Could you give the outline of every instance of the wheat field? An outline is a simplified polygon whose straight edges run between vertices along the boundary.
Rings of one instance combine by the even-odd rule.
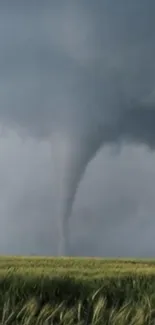
[[[151,325],[155,324],[155,260],[117,259],[79,258],[64,258],[34,257],[12,257],[0,256],[0,324],[24,324],[22,325],[44,324],[59,325],[57,324],[72,325],[99,325],[103,324],[108,325]]]

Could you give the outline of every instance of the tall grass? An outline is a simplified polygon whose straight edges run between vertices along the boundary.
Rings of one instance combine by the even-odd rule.
[[[108,309],[106,298],[96,294],[89,297],[84,301],[79,299],[73,306],[67,307],[66,306],[65,300],[58,304],[54,303],[47,303],[41,306],[36,298],[32,298],[25,302],[16,304],[13,300],[8,297],[5,297],[0,316],[0,324],[4,325],[15,324],[32,325],[47,324],[56,325],[60,324],[65,325],[110,325],[151,325],[155,324],[155,296],[148,297],[147,294],[143,296],[142,300],[135,302],[126,300],[121,307],[117,308],[117,306],[112,306]]]
[[[155,265],[154,261],[117,261],[93,259],[72,259],[6,258],[0,258],[0,324],[24,324],[22,325],[44,324],[59,325],[57,324],[72,325],[128,325],[155,325]]]

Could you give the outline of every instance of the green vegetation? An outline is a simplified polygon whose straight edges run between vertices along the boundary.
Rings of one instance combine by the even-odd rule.
[[[38,324],[64,325],[118,325],[155,325],[155,261],[149,260],[108,260],[93,258],[89,259],[69,258],[48,258],[34,257],[30,258],[22,257],[0,257],[0,324],[18,324],[29,325]]]

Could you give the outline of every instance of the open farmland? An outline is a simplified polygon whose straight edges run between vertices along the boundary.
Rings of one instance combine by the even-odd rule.
[[[38,276],[42,275],[46,275],[50,277],[57,276],[66,276],[78,278],[90,278],[92,279],[97,278],[101,279],[104,277],[111,277],[127,275],[140,274],[144,275],[151,274],[155,274],[155,260],[150,260],[146,259],[140,260],[132,259],[111,259],[89,258],[59,258],[37,257],[0,257],[0,274],[5,276],[8,272],[12,272],[15,274]]]
[[[126,260],[120,259],[116,260],[93,258],[56,258],[34,257],[0,257],[0,324],[65,324],[82,325],[93,324],[98,325],[103,324],[120,325],[133,324],[146,325],[155,324],[155,260]]]

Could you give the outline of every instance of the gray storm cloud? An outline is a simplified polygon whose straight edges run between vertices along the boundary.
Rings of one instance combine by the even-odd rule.
[[[88,164],[95,156],[101,146],[129,142],[145,144],[154,149],[155,139],[155,42],[154,38],[155,22],[155,0],[101,1],[51,2],[46,4],[40,1],[37,6],[16,1],[14,5],[1,4],[0,16],[0,116],[1,126],[15,128],[19,133],[40,139],[48,139],[51,143],[52,156],[59,171],[59,193],[61,202],[59,214],[62,216],[61,229],[63,240],[62,245],[64,249],[68,251],[68,219],[72,211],[72,207],[79,184]]]

